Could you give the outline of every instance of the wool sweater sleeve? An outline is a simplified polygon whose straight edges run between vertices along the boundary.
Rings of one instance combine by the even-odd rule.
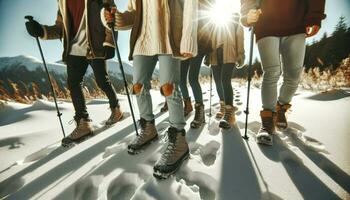
[[[47,40],[56,39],[61,39],[63,36],[63,21],[62,16],[59,10],[58,9],[56,20],[54,25],[50,26],[44,25],[42,26],[44,31],[44,35],[41,39]]]
[[[192,53],[193,57],[197,55],[198,51],[197,39],[198,17],[198,0],[186,0],[184,1],[183,22],[183,26],[181,42],[180,47],[180,53]]]
[[[325,0],[306,0],[307,4],[307,12],[305,18],[305,25],[307,26],[316,25],[320,26],[321,25],[321,21],[326,18],[326,15],[324,14],[325,6]]]

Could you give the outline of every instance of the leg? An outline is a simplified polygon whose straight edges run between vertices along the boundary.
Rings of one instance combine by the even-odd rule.
[[[190,64],[190,61],[188,60],[183,60],[185,61],[181,61],[181,67],[180,71],[181,77],[179,87],[180,85],[180,88],[183,98],[190,98],[187,86],[187,77]]]
[[[194,58],[190,60],[189,78],[189,82],[191,86],[196,103],[203,103],[202,91],[201,88],[198,78],[202,62],[204,55],[199,55]]]
[[[70,92],[73,104],[75,111],[75,120],[78,121],[82,118],[89,118],[88,112],[87,111],[85,99],[82,87],[84,74],[85,74],[88,66],[88,63],[85,57],[77,56],[68,56],[67,63],[67,82],[68,88]]]
[[[225,104],[233,106],[233,91],[231,81],[234,65],[233,63],[229,63],[227,64],[223,64],[222,66],[222,70],[221,74],[222,80],[221,79],[223,93],[224,97]]]
[[[258,47],[264,72],[263,77],[261,93],[262,98],[262,102],[263,108],[268,110],[275,111],[275,107],[277,100],[277,83],[281,74],[280,59],[280,37],[265,37],[265,38],[258,40]]]
[[[154,56],[134,56],[133,67],[134,67],[133,80],[133,94],[136,94],[136,97],[140,114],[140,117],[146,120],[147,121],[151,121],[154,119],[152,103],[152,99],[150,94],[149,91],[151,88],[150,79],[151,81],[152,76],[157,60],[158,59]]]
[[[289,104],[298,87],[302,70],[305,54],[305,34],[299,34],[286,37],[283,38],[281,44],[281,51],[283,67],[283,83],[280,89],[280,92],[278,100],[281,104]]]
[[[222,66],[220,65],[216,65],[218,66],[212,66],[213,76],[217,91],[218,95],[220,99],[220,101],[224,101],[224,96],[223,92],[222,81],[221,82],[222,78],[221,76],[222,74]]]
[[[108,97],[109,101],[110,108],[114,108],[119,107],[119,105],[115,90],[111,83],[107,70],[107,68],[105,60],[101,59],[95,59],[90,61],[90,64],[94,72],[94,74],[97,84],[102,90],[106,95]]]
[[[160,75],[161,90],[167,101],[169,109],[169,118],[170,126],[175,128],[179,130],[183,129],[185,125],[185,121],[183,107],[181,94],[178,87],[180,80],[180,60],[172,57],[171,55],[159,55],[158,57],[159,61]]]

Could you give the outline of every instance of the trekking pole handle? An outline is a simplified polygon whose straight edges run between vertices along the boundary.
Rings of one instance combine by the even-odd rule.
[[[28,16],[23,17],[29,21],[33,21],[34,17],[33,19],[33,16],[32,16],[26,15]]]

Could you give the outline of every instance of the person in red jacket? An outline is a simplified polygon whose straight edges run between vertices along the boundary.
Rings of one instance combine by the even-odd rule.
[[[256,0],[241,0],[241,12],[242,16],[241,21],[244,26],[255,26],[255,34],[261,60],[264,73],[261,92],[263,110],[260,113],[262,124],[257,136],[257,142],[261,144],[273,145],[273,135],[276,126],[280,129],[285,129],[288,125],[285,114],[291,106],[290,102],[298,87],[303,65],[305,53],[305,38],[317,34],[321,26],[321,21],[327,16],[324,14],[325,0],[262,0],[260,9],[257,9]],[[278,95],[277,88],[277,83],[282,73],[283,78],[283,82]]]
[[[107,72],[107,68],[105,60],[114,57],[114,44],[112,38],[111,31],[104,27],[100,19],[100,12],[103,6],[102,0],[58,0],[58,4],[59,8],[55,24],[51,26],[43,25],[34,20],[26,23],[26,27],[29,34],[34,37],[39,37],[46,40],[55,39],[63,39],[63,50],[62,59],[67,65],[67,83],[75,110],[74,120],[76,121],[77,126],[70,135],[63,139],[62,143],[79,141],[92,134],[93,130],[90,117],[87,111],[83,90],[83,78],[88,66],[91,65],[94,73],[97,84],[104,92],[108,98],[111,111],[111,116],[106,120],[106,125],[112,125],[121,119],[123,115],[119,107],[119,103],[114,89],[112,85]]]

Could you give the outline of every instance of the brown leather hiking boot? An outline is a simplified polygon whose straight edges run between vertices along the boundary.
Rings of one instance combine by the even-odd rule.
[[[226,105],[225,108],[225,112],[224,116],[222,120],[220,120],[219,127],[225,129],[229,129],[234,125],[236,121],[235,116],[236,107],[235,107],[231,105]]]
[[[151,121],[146,121],[146,120],[142,118],[140,119],[141,131],[137,137],[132,141],[131,142],[128,146],[128,153],[131,154],[137,154],[141,150],[147,146],[155,140],[158,139],[158,135],[157,130],[155,126],[155,122],[154,119]]]
[[[262,110],[260,113],[262,124],[259,131],[257,135],[257,143],[259,144],[272,145],[273,143],[273,134],[275,133],[275,129],[276,113],[271,111],[272,110]]]
[[[93,134],[92,121],[93,120],[89,119],[82,118],[77,121],[76,122],[76,127],[72,132],[71,134],[66,137],[62,140],[62,143],[66,143],[79,142],[83,140],[87,137]]]
[[[282,129],[286,129],[288,127],[288,123],[286,117],[286,113],[289,108],[290,110],[291,104],[285,104],[283,105],[278,102],[277,101],[276,109],[277,113],[276,124],[277,128]]]
[[[108,126],[112,125],[116,123],[122,119],[123,117],[123,113],[120,109],[119,107],[114,107],[116,108],[111,108],[111,114],[107,121],[104,123]]]
[[[154,166],[154,174],[153,172],[154,177],[158,178],[159,179],[165,179],[169,177],[169,176],[177,171],[185,160],[189,157],[189,148],[188,144],[186,140],[186,133],[184,129],[180,130],[178,130],[174,127],[170,127],[167,132],[168,140],[168,144],[165,150]]]
[[[193,120],[190,125],[192,129],[193,128],[196,129],[202,126],[205,122],[205,116],[204,105],[201,103],[196,103],[195,106],[195,116]]]
[[[191,99],[189,98],[183,98],[184,106],[184,115],[185,117],[189,115],[193,110],[192,103],[191,104]]]
[[[216,113],[216,117],[217,119],[221,119],[224,115],[225,111],[225,103],[222,101],[220,101],[220,108],[218,112]]]

